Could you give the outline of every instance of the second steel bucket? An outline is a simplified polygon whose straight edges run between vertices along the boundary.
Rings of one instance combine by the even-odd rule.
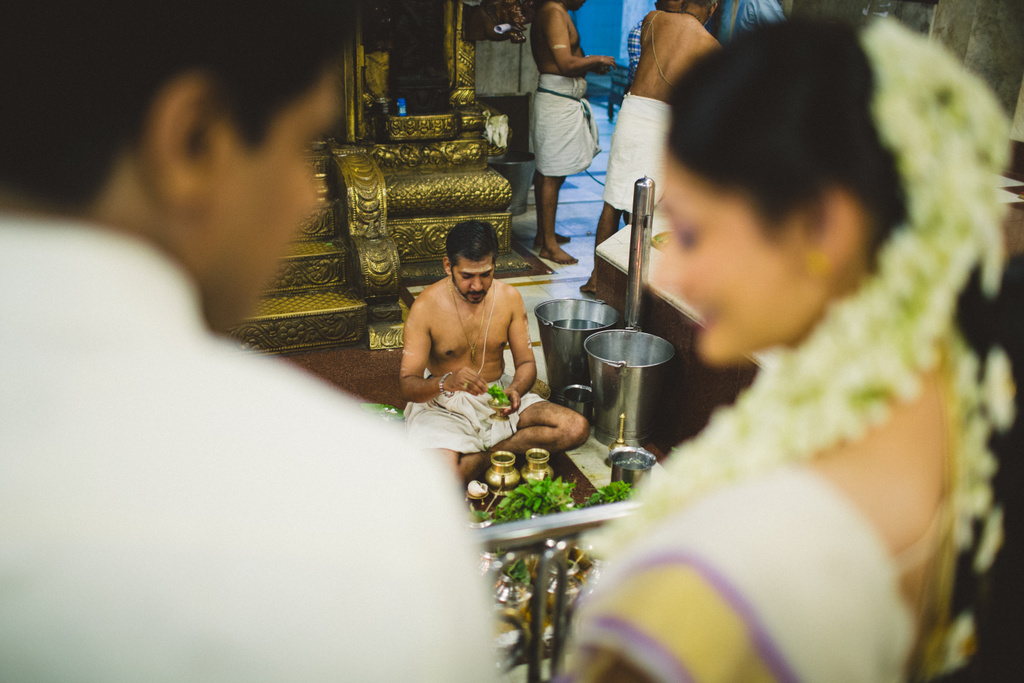
[[[551,400],[561,405],[566,405],[565,388],[571,385],[591,385],[590,372],[584,342],[592,335],[615,326],[619,319],[618,311],[603,302],[587,299],[573,299],[567,298],[546,301],[536,305],[535,310],[547,371],[548,383],[552,391]]]
[[[613,443],[618,435],[620,415],[625,414],[623,435],[625,443],[632,446],[642,445],[650,439],[653,431],[653,410],[658,401],[664,374],[659,367],[674,357],[674,349],[668,341],[654,335],[630,330],[609,330],[589,336],[584,345],[588,356],[593,384],[594,436],[605,445]]]

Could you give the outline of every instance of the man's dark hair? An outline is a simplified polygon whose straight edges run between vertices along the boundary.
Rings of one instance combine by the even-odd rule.
[[[496,233],[492,225],[488,222],[476,220],[468,220],[455,225],[449,233],[446,239],[446,251],[448,259],[452,266],[456,265],[460,257],[470,261],[479,261],[489,256],[496,257],[498,252],[498,242]]]
[[[118,154],[136,140],[157,91],[177,75],[192,71],[208,74],[219,87],[218,97],[249,144],[260,142],[270,121],[282,109],[308,90],[339,51],[350,12],[346,1],[306,0],[255,4],[231,0],[50,0],[22,3],[4,15],[0,27],[0,187],[45,203],[70,207],[87,204],[102,187]]]

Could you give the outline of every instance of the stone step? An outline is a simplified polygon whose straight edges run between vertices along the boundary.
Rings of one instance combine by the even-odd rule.
[[[347,248],[342,240],[328,242],[299,241],[291,244],[287,254],[281,261],[281,265],[275,279],[268,288],[269,293],[287,293],[341,286],[346,287],[350,284],[347,275]]]
[[[260,301],[254,314],[230,331],[232,335],[248,348],[269,353],[279,353],[327,347],[359,346],[365,344],[367,331],[367,305],[342,287],[290,293],[278,293],[266,296]]]

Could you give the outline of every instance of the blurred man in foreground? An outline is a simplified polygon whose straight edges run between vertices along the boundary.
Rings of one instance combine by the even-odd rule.
[[[330,65],[350,14],[341,3],[293,2],[259,6],[234,1],[100,2],[26,4],[0,24],[0,315],[0,420],[0,680],[183,681],[486,680],[490,673],[484,604],[451,475],[327,386],[215,336],[247,313],[289,239],[316,201],[306,150],[333,127],[339,108]]]

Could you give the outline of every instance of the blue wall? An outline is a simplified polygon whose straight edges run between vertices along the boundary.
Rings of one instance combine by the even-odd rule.
[[[580,35],[581,46],[587,55],[613,55],[620,64],[627,64],[628,60],[624,50],[620,51],[620,46],[625,45],[622,30],[623,0],[586,0],[585,4],[573,13],[575,23]]]
[[[620,0],[622,6],[621,15],[621,26],[620,49],[619,53],[621,56],[620,63],[624,64],[628,64],[627,40],[630,30],[641,20],[645,17],[647,13],[654,9],[654,0]]]

